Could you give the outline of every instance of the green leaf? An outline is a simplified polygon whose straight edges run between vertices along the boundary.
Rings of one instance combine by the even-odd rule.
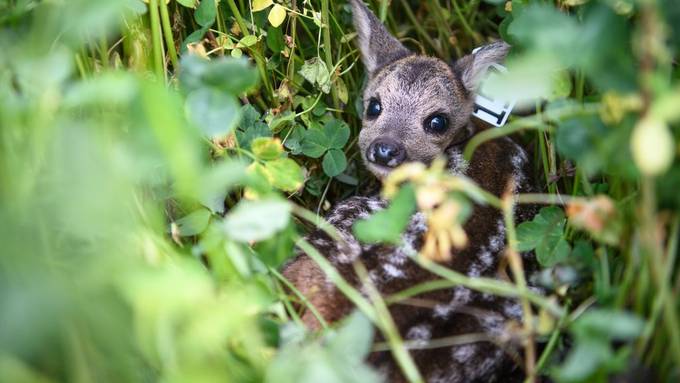
[[[275,53],[282,52],[285,48],[285,43],[283,33],[281,28],[269,27],[267,31],[266,43],[268,48]]]
[[[188,96],[186,100],[186,107],[189,119],[208,137],[223,137],[230,133],[236,125],[240,117],[240,108],[238,103],[234,97],[228,94],[207,88],[192,91]]]
[[[575,19],[546,4],[532,4],[525,9],[522,13],[515,18],[508,28],[508,33],[513,39],[521,42],[526,46],[530,47],[536,50],[542,50],[553,51],[559,53],[563,50],[571,51],[574,47],[575,40],[579,35],[579,26]]]
[[[252,8],[251,8],[253,12],[257,12],[265,9],[273,4],[273,0],[253,0],[252,3]]]
[[[180,236],[193,236],[202,233],[207,227],[210,221],[211,213],[208,209],[200,209],[193,212],[188,215],[181,218],[174,222],[177,226]]]
[[[343,357],[352,359],[357,363],[363,360],[370,350],[373,343],[373,327],[370,321],[364,314],[357,310],[353,312],[350,316],[344,319],[339,329],[333,335],[328,337],[327,342],[330,352]]]
[[[324,125],[324,133],[327,138],[327,144],[328,148],[342,149],[349,139],[350,135],[350,130],[346,123],[338,119],[333,119]]]
[[[268,178],[271,183],[275,188],[288,192],[294,192],[298,190],[302,187],[304,180],[304,174],[301,167],[293,160],[289,158],[280,158],[275,160],[266,162],[264,166],[267,172]]]
[[[258,159],[266,161],[271,160],[278,158],[283,154],[284,150],[282,144],[278,138],[263,137],[259,137],[252,140],[251,146],[253,153]]]
[[[287,124],[295,119],[295,113],[289,110],[285,112],[278,115],[271,120],[269,126],[272,132],[278,132],[284,128]]]
[[[291,129],[286,138],[284,142],[284,146],[289,150],[291,154],[296,155],[302,153],[302,143],[304,139],[305,135],[305,129],[301,125],[295,124]]]
[[[198,42],[203,39],[203,38],[209,29],[209,26],[205,27],[203,27],[193,32],[186,37],[182,43],[181,50],[181,52],[186,53],[187,49],[187,45],[192,44]],[[185,57],[191,56],[187,54]]]
[[[632,160],[630,145],[630,135],[635,121],[631,118],[626,118],[618,124],[617,129],[609,129],[596,114],[587,116],[575,116],[559,121],[555,139],[556,146],[559,153],[568,158],[576,161],[585,174],[591,175],[601,172],[624,175],[631,178],[637,175],[637,171]]]
[[[193,8],[195,8],[197,3],[197,0],[177,0],[178,3],[186,7]]]
[[[549,96],[554,92],[553,88],[556,84],[554,80],[555,75],[561,69],[561,63],[551,54],[531,51],[525,54],[511,57],[505,62],[508,72],[504,74],[497,72],[493,72],[483,81],[481,92],[499,100],[516,100],[517,104],[522,106],[533,105],[535,101]]]
[[[635,315],[625,312],[608,309],[591,309],[579,317],[573,325],[573,331],[578,334],[584,337],[600,337],[609,340],[632,340],[639,336],[644,328],[645,322]]]
[[[594,339],[587,339],[579,340],[576,345],[569,353],[563,365],[553,370],[552,374],[558,381],[569,382],[584,382],[589,377],[597,371],[600,366],[612,356],[612,352],[608,343],[596,338]]]
[[[287,14],[285,8],[278,4],[275,4],[270,11],[268,16],[268,20],[270,24],[274,27],[278,27],[282,24],[285,19]]]
[[[571,247],[567,240],[563,238],[560,238],[555,245],[554,248],[550,248],[538,247],[536,253],[537,259],[542,266],[547,267],[553,266],[557,263],[565,261],[569,256],[571,252]]]
[[[401,188],[386,210],[379,211],[367,219],[357,221],[353,227],[353,231],[356,237],[360,240],[367,243],[379,243],[383,242],[395,244],[399,243],[401,239],[401,235],[407,226],[413,213],[416,209],[415,193],[412,185],[408,184]]]
[[[318,57],[306,61],[298,73],[304,77],[310,83],[317,86],[320,90],[326,94],[330,92],[330,74],[325,62]]]
[[[286,227],[290,220],[290,213],[291,207],[289,203],[285,201],[277,199],[267,199],[254,201],[242,200],[238,204],[226,217],[224,221],[224,230],[229,237],[237,241],[243,242],[260,241],[269,238]]]
[[[258,82],[258,74],[256,68],[249,63],[247,59],[237,59],[225,57],[223,58],[211,60],[209,68],[205,73],[203,77],[205,84],[225,91],[233,94],[238,95],[247,91],[256,86]]]
[[[346,169],[347,165],[347,160],[345,154],[341,150],[335,149],[331,149],[326,153],[322,162],[322,167],[326,175],[330,177],[334,177],[340,174]]]
[[[224,213],[224,201],[228,192],[238,184],[241,185],[248,184],[248,181],[245,170],[246,166],[243,162],[235,160],[227,160],[225,161],[216,161],[216,163],[203,173],[200,182],[199,194],[199,199],[201,203],[212,211],[220,214]]]
[[[537,216],[531,221],[522,223],[517,227],[518,247],[518,251],[527,251],[535,249],[538,260],[541,265],[548,267],[566,259],[570,252],[570,246],[563,237],[563,233],[566,221],[565,215],[561,208],[555,206],[542,208]]]
[[[240,146],[246,149],[250,149],[252,141],[256,138],[261,137],[271,137],[272,133],[267,125],[262,122],[258,121],[244,131],[238,130],[236,132],[236,136]]]
[[[305,132],[305,136],[302,145],[302,153],[307,156],[313,158],[318,158],[322,156],[326,151],[328,147],[327,142],[327,137],[321,129],[310,128]]]
[[[349,127],[343,121],[336,119],[332,119],[321,128],[317,128],[313,127],[307,130],[305,137],[302,143],[302,153],[309,157],[318,158],[322,155],[329,149],[342,149],[349,139],[350,133]],[[335,158],[340,158],[336,152]],[[344,164],[341,171],[345,168],[346,164]],[[347,162],[343,155],[344,162]],[[332,159],[327,160],[331,161]]]
[[[209,61],[194,55],[185,55],[182,59],[181,65],[182,69],[179,76],[182,87],[189,91],[204,87],[213,87],[232,94],[238,95],[249,90],[257,84],[258,77],[257,70],[249,63],[247,59],[238,59],[230,57],[223,57]]]
[[[261,115],[259,111],[251,104],[246,104],[241,108],[241,112],[242,117],[240,122],[239,127],[244,130],[254,126],[256,122],[260,121]]]
[[[241,48],[248,47],[255,45],[258,41],[258,40],[257,36],[253,35],[248,35],[246,36],[245,36],[238,42],[237,47]]]
[[[194,18],[197,23],[203,27],[207,27],[211,25],[215,22],[216,16],[216,5],[214,0],[202,0],[194,13]]]
[[[335,80],[334,85],[338,95],[339,100],[344,104],[347,104],[349,99],[349,92],[347,86],[342,78],[338,76]]]

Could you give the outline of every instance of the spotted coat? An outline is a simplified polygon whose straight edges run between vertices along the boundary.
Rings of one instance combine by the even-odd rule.
[[[442,382],[505,381],[511,375],[519,375],[518,367],[508,355],[522,351],[516,345],[508,341],[506,326],[512,321],[520,321],[523,311],[517,301],[480,293],[458,286],[453,288],[419,295],[416,300],[423,305],[397,304],[390,306],[390,311],[404,339],[425,345],[430,340],[465,334],[478,334],[483,341],[460,345],[410,351],[427,382]],[[366,267],[370,279],[382,295],[386,296],[423,282],[439,279],[423,269],[407,257],[420,249],[427,226],[421,213],[413,214],[399,246],[362,244],[352,235],[352,224],[385,208],[387,203],[378,196],[356,196],[338,203],[327,216],[328,223],[334,225],[344,240],[342,244],[335,243],[320,229],[307,236],[307,240],[326,257],[349,282],[360,289],[360,284],[351,263],[359,260]],[[470,163],[461,163],[460,148],[455,146],[447,151],[451,173],[465,174],[496,195],[501,195],[510,179],[517,185],[516,192],[529,192],[533,190],[530,179],[529,161],[524,150],[507,137],[483,144],[475,153]],[[495,208],[477,205],[473,214],[464,227],[470,239],[468,247],[453,254],[452,259],[446,266],[472,277],[503,277],[499,273],[506,241],[502,216]],[[301,254],[285,266],[283,273],[309,300],[326,320],[333,322],[341,319],[353,310],[353,306],[307,255]],[[392,382],[399,382],[403,379],[389,352],[371,354],[369,361]],[[310,328],[318,328],[319,324],[311,312],[302,311],[303,322]],[[529,218],[534,212],[532,208],[519,208],[516,212],[519,221]],[[530,254],[525,254],[524,264],[530,274],[536,264]],[[503,343],[501,348],[493,342]]]
[[[450,66],[441,60],[412,54],[391,35],[360,0],[351,0],[359,47],[369,77],[364,93],[364,107],[370,99],[380,99],[382,113],[378,116],[365,116],[359,139],[359,147],[366,167],[380,179],[390,172],[391,162],[380,167],[371,161],[370,143],[386,137],[403,148],[405,160],[428,163],[443,153],[448,159],[448,170],[453,174],[464,174],[491,193],[501,196],[511,184],[515,193],[532,192],[531,166],[526,152],[509,137],[486,142],[477,148],[470,162],[464,160],[462,151],[472,136],[480,130],[470,119],[476,84],[481,73],[492,63],[502,61],[509,48],[505,43],[490,44]],[[402,337],[413,346],[410,352],[420,372],[429,383],[506,382],[521,378],[521,371],[511,357],[522,350],[510,340],[507,324],[521,319],[522,309],[518,302],[457,286],[418,295],[409,301],[391,305],[389,310]],[[377,196],[356,196],[337,203],[326,218],[338,231],[343,241],[335,242],[320,229],[311,233],[306,238],[338,271],[351,285],[364,292],[354,269],[353,262],[361,262],[368,272],[369,279],[384,297],[418,284],[439,278],[420,267],[408,257],[422,247],[427,227],[423,214],[417,213],[412,216],[398,246],[383,244],[361,244],[352,234],[352,224],[386,207],[386,202]],[[445,266],[472,277],[508,278],[504,271],[505,226],[500,211],[490,206],[476,206],[464,227],[469,238],[468,247],[454,252]],[[300,254],[285,265],[282,272],[328,322],[335,322],[347,316],[355,308],[306,254]],[[389,352],[375,352],[368,359],[389,383],[406,381]],[[433,112],[443,116],[450,126],[444,132],[433,134],[423,130],[423,123]],[[311,329],[319,329],[319,323],[309,310],[301,307],[301,319]],[[474,341],[431,347],[440,340],[466,334]],[[522,207],[514,211],[518,222],[528,219],[535,213],[531,207]],[[533,257],[524,254],[525,269],[529,275],[536,268]]]

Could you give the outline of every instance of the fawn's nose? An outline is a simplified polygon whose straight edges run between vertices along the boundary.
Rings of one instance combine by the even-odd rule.
[[[369,147],[366,155],[369,161],[384,166],[391,167],[395,167],[403,163],[406,157],[406,150],[400,143],[388,138],[380,138],[373,141]]]

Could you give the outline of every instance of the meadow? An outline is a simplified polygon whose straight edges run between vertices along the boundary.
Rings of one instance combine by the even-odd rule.
[[[348,2],[337,0],[0,0],[0,382],[265,382],[288,383],[380,382],[379,375],[363,362],[367,354],[380,347],[394,351],[411,382],[423,381],[404,350],[411,346],[390,325],[388,307],[426,290],[460,285],[493,294],[519,297],[525,304],[524,319],[507,330],[526,347],[518,361],[531,381],[606,382],[625,375],[629,381],[680,381],[680,279],[677,256],[680,231],[680,66],[680,4],[675,0],[371,0],[366,2],[394,35],[413,51],[454,61],[486,42],[501,38],[514,46],[497,94],[518,100],[517,112],[503,127],[486,130],[470,140],[464,153],[468,159],[484,141],[511,134],[530,150],[541,191],[515,199],[490,196],[465,179],[442,174],[435,166],[423,171],[446,189],[446,199],[495,205],[511,217],[513,203],[539,204],[542,208],[534,220],[508,227],[508,254],[533,250],[543,270],[532,278],[546,288],[545,296],[529,291],[517,265],[511,265],[514,282],[468,277],[442,267],[424,253],[416,261],[442,278],[441,283],[418,286],[391,297],[364,296],[341,279],[319,254],[313,258],[358,307],[354,315],[315,334],[304,329],[295,307],[306,303],[277,271],[300,248],[310,249],[303,235],[318,226],[334,234],[321,218],[332,205],[350,196],[382,192],[394,197],[391,207],[362,226],[360,240],[397,243],[422,185],[417,177],[404,179],[411,187],[380,183],[363,167],[357,144],[365,80]],[[385,344],[372,344],[375,332],[384,334]],[[463,216],[445,229],[461,228]]]

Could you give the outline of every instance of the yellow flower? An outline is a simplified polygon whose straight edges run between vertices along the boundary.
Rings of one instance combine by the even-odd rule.
[[[436,262],[449,261],[451,258],[452,247],[457,249],[464,248],[467,244],[468,238],[462,226],[462,207],[457,201],[449,199],[440,206],[431,211],[428,215],[428,231],[426,234],[425,243],[421,252],[423,256]]]

